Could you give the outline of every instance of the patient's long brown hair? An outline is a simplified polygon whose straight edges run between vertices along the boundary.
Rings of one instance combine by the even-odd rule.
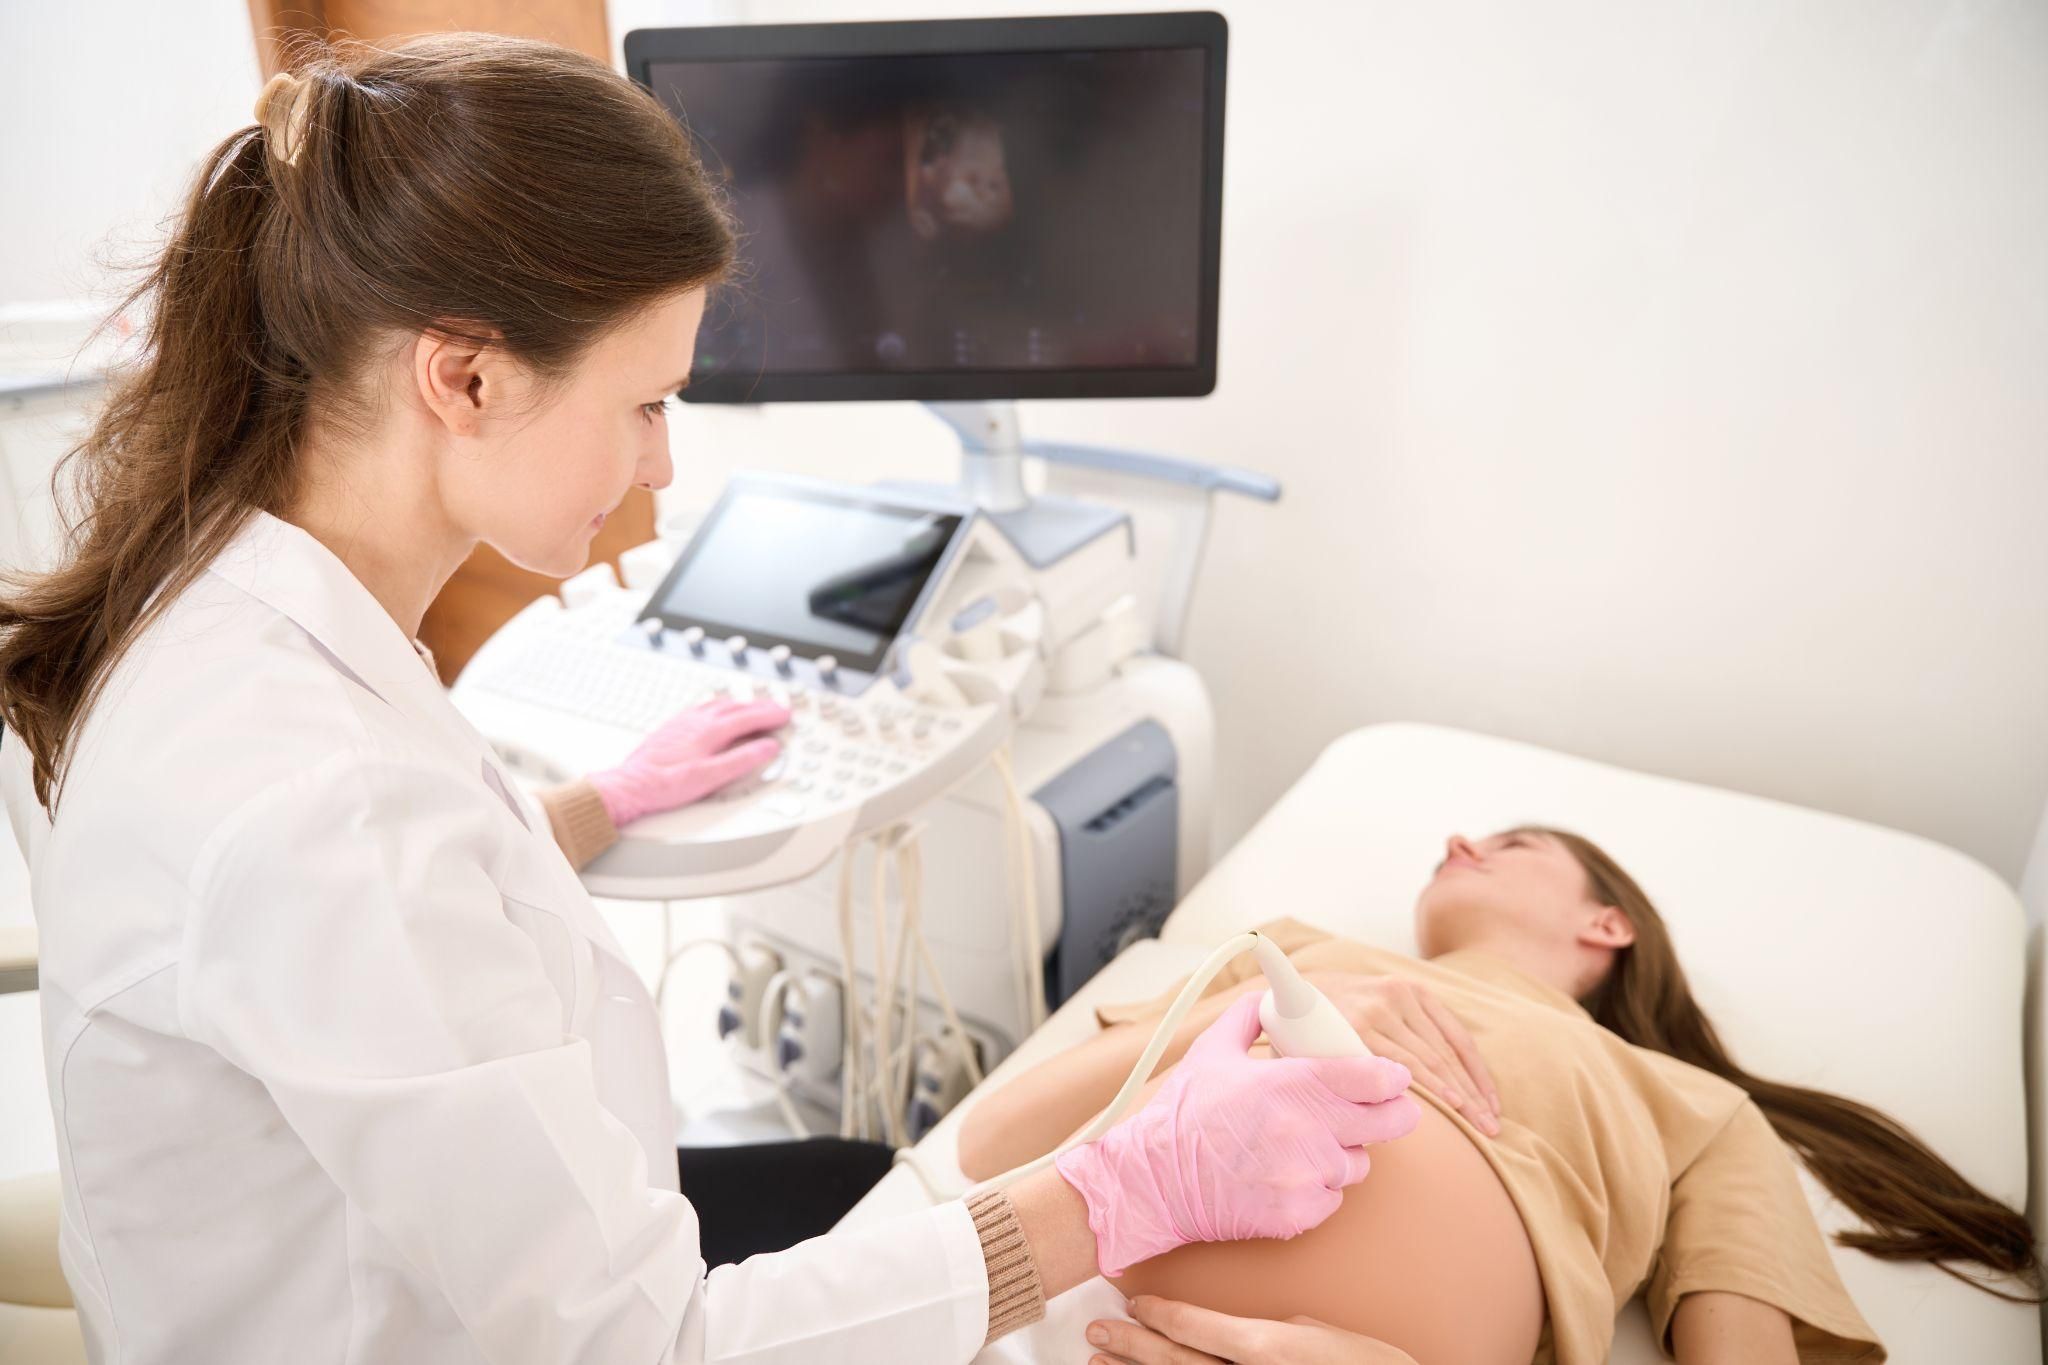
[[[0,719],[30,751],[36,799],[52,813],[78,724],[126,647],[258,509],[280,514],[296,499],[299,444],[310,418],[359,432],[377,400],[363,380],[390,345],[425,330],[502,347],[544,380],[559,380],[601,336],[666,298],[722,277],[734,256],[733,226],[677,122],[648,94],[593,59],[550,44],[456,32],[408,39],[389,47],[305,44],[295,53],[304,125],[244,126],[216,146],[201,165],[167,244],[128,299],[147,306],[146,345],[53,479],[67,552],[50,574],[0,573]]]
[[[1630,1043],[1675,1057],[1741,1086],[1759,1106],[1783,1141],[1800,1155],[1817,1178],[1870,1229],[1839,1233],[1837,1241],[1884,1259],[1928,1261],[1971,1286],[2016,1302],[2038,1302],[2043,1272],[2026,1217],[1978,1189],[1892,1118],[1854,1100],[1754,1077],[1735,1064],[1693,997],[1662,918],[1640,886],[1604,851],[1581,836],[1554,829],[1529,826],[1520,832],[1547,835],[1565,845],[1586,872],[1595,901],[1622,910],[1636,931],[1633,945],[1618,952],[1608,977],[1583,1003],[1596,1021]],[[2025,1297],[2004,1293],[1950,1263],[1974,1264],[2019,1281],[2034,1292]]]

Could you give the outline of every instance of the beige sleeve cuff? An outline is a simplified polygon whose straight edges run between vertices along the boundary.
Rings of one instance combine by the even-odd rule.
[[[1009,1195],[1000,1189],[984,1189],[971,1192],[965,1200],[983,1251],[989,1284],[989,1324],[985,1344],[1045,1317],[1043,1287]]]
[[[572,867],[579,870],[618,840],[619,835],[595,787],[587,779],[578,779],[537,793],[536,798],[546,813],[555,839]]]

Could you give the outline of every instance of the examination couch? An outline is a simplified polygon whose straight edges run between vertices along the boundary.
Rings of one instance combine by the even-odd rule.
[[[1619,769],[1532,746],[1439,727],[1403,723],[1371,726],[1340,738],[1171,914],[1159,938],[1126,949],[991,1075],[980,1094],[1094,1032],[1093,1005],[1150,998],[1187,973],[1228,935],[1284,914],[1384,948],[1414,952],[1410,909],[1452,831],[1476,837],[1522,822],[1564,828],[1595,840],[1635,876],[1665,916],[1697,998],[1737,1060],[1755,1074],[1852,1096],[1897,1117],[1986,1192],[2025,1208],[2030,1164],[2042,1166],[2039,1128],[2030,1150],[2027,1097],[2041,1090],[2022,1041],[2039,1033],[2028,985],[2037,974],[2016,892],[1978,862],[1928,839],[1781,802]],[[1841,1277],[1898,1365],[2040,1365],[2043,1344],[2039,1311],[1970,1289],[1926,1263],[1895,1264],[1835,1246]],[[1122,1301],[1099,1279],[1052,1302],[1047,1323],[989,1357],[1006,1361],[1079,1359],[1081,1327]],[[910,1167],[900,1164],[845,1220],[852,1227],[927,1203],[933,1196]],[[1612,1360],[1618,1365],[1661,1362],[1640,1297],[1621,1313]],[[924,1168],[957,1180],[956,1137],[972,1094],[919,1145]],[[1847,1213],[1801,1168],[1808,1196],[1824,1231],[1851,1226]]]

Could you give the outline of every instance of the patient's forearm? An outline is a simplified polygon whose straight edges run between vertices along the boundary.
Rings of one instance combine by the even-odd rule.
[[[978,1097],[963,1121],[957,1155],[963,1173],[975,1180],[987,1179],[1045,1154],[1099,1113],[1122,1085],[1152,1035],[1152,1023],[1116,1025],[1046,1061],[986,1096]],[[1159,1061],[1159,1070],[1177,1062],[1201,1031],[1216,1020],[1237,996],[1263,981],[1257,979],[1199,1002],[1185,1018]]]
[[[1790,1317],[1776,1306],[1735,1293],[1714,1291],[1683,1294],[1672,1319],[1671,1340],[1674,1358],[1682,1365],[1796,1365],[1798,1358]]]

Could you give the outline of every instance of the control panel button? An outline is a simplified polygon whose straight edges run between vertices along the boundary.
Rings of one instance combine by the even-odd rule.
[[[775,645],[769,651],[769,659],[777,672],[786,675],[790,672],[790,663],[792,652],[788,645]]]
[[[748,643],[746,637],[742,634],[736,634],[726,638],[725,645],[735,663],[743,663],[748,649]]]
[[[836,656],[826,654],[818,657],[815,663],[821,681],[828,686],[836,686],[839,666]]]
[[[702,654],[706,633],[702,627],[693,625],[686,628],[681,632],[681,640],[690,651],[695,654]]]

